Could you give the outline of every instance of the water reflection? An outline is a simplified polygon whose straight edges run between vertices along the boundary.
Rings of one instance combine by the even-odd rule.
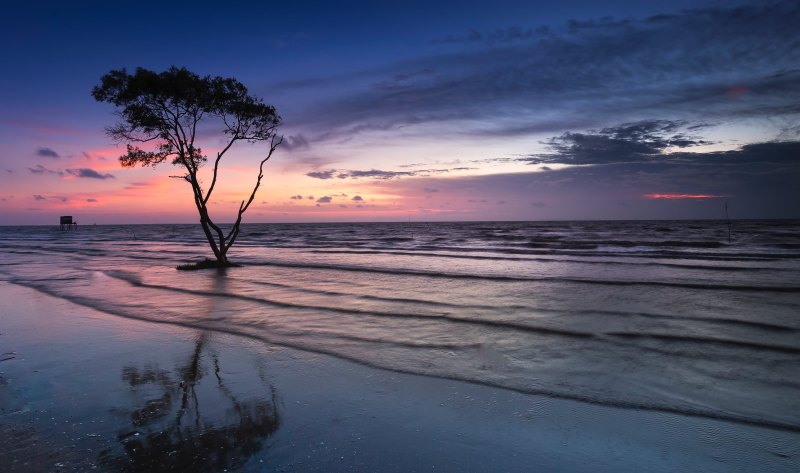
[[[140,406],[129,413],[130,426],[121,430],[118,437],[121,448],[108,449],[100,454],[100,462],[113,470],[128,472],[207,472],[239,469],[256,453],[262,449],[264,442],[280,426],[276,392],[259,372],[247,373],[247,383],[236,383],[239,392],[228,386],[217,354],[209,346],[209,334],[204,332],[195,339],[194,348],[185,361],[179,363],[170,371],[153,364],[131,365],[122,368],[122,380],[128,384],[135,399],[131,406]],[[235,370],[239,377],[242,366],[237,365]]]

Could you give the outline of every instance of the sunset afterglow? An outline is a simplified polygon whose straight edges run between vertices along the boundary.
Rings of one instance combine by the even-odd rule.
[[[115,68],[163,70],[174,64],[200,73],[236,78],[279,111],[285,140],[265,169],[267,174],[245,222],[627,219],[646,218],[718,218],[723,195],[735,218],[796,217],[800,211],[797,112],[800,52],[787,38],[796,37],[793,2],[743,3],[740,7],[683,0],[672,4],[574,1],[562,4],[461,2],[457,8],[422,1],[397,11],[368,3],[348,9],[319,4],[320,15],[309,18],[304,7],[258,5],[226,12],[226,33],[202,32],[182,43],[177,58],[156,25],[129,15],[122,6],[107,6],[108,21],[83,6],[53,2],[11,8],[2,34],[4,71],[0,120],[1,223],[6,224],[48,224],[65,211],[88,223],[196,222],[197,218],[187,183],[168,177],[177,171],[167,163],[153,169],[122,168],[117,161],[124,149],[102,131],[116,121],[111,105],[96,103],[88,93],[102,75]],[[240,143],[224,160],[213,206],[217,221],[228,221],[251,188],[262,148]],[[160,15],[180,18],[183,24],[201,24],[202,12],[158,4]],[[223,145],[218,127],[211,123],[200,130],[203,151],[210,156]],[[80,32],[64,19],[81,19]],[[136,30],[137,38],[118,34]]]

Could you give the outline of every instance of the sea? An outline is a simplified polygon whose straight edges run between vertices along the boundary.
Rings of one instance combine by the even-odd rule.
[[[329,355],[386,370],[467,381],[525,393],[624,408],[678,413],[800,432],[800,221],[610,221],[401,223],[246,224],[228,257],[243,266],[221,270],[177,271],[175,267],[212,255],[199,225],[97,225],[62,231],[56,226],[0,227],[0,279],[113,315],[242,335],[269,344]]]

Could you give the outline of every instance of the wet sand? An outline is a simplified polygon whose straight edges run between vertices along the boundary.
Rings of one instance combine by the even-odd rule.
[[[673,414],[614,408],[524,394],[467,383],[378,370],[347,361],[220,333],[120,318],[11,284],[0,284],[0,472],[75,471],[477,471],[720,471],[800,471],[800,433]]]

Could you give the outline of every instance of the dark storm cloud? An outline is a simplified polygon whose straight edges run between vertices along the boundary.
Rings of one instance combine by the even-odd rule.
[[[747,144],[737,149],[725,151],[699,152],[681,151],[683,149],[712,143],[690,133],[706,126],[702,124],[693,125],[680,121],[656,120],[624,124],[585,133],[567,132],[544,142],[552,149],[550,153],[533,155],[515,159],[533,164],[552,163],[579,165],[591,165],[654,162],[690,165],[711,164],[722,166],[749,164],[774,165],[785,163],[800,164],[800,141],[779,141]]]
[[[101,180],[113,178],[115,177],[111,174],[107,173],[103,174],[90,168],[77,168],[75,169],[66,169],[65,172],[73,177],[82,178],[101,179]]]
[[[59,158],[60,156],[57,152],[47,147],[41,147],[37,149],[36,155],[42,157],[55,158]]]
[[[670,148],[683,148],[712,144],[690,133],[706,126],[702,124],[690,126],[686,121],[651,120],[625,124],[584,133],[566,132],[560,136],[549,139],[545,142],[552,152],[548,154],[540,154],[518,159],[532,164],[553,163],[578,164],[599,164],[613,162],[640,161],[664,156],[663,153]]]
[[[485,124],[464,132],[507,135],[553,132],[573,128],[590,128],[606,122],[647,117],[655,110],[668,116],[719,117],[770,117],[800,113],[800,30],[796,24],[800,14],[800,3],[789,1],[776,2],[756,2],[744,6],[695,9],[643,19],[573,21],[560,28],[509,28],[492,32],[470,32],[463,39],[443,45],[449,52],[392,65],[381,71],[365,72],[366,89],[324,105],[323,110],[309,110],[308,123],[326,131],[322,138],[336,138],[368,130],[384,130],[410,124],[471,118]],[[429,74],[414,74],[419,70],[431,70]]]

